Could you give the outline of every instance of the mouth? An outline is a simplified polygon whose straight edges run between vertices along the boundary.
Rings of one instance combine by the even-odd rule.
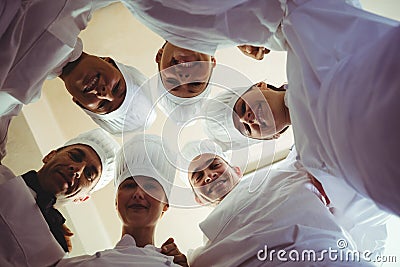
[[[96,74],[94,75],[89,75],[84,79],[83,84],[83,92],[87,93],[88,92],[93,91],[97,86],[99,82],[100,74]]]
[[[61,182],[62,183],[61,188],[64,190],[68,190],[70,187],[70,182],[64,174],[65,173],[63,173],[59,171],[57,172],[62,179]]]
[[[259,103],[257,108],[255,112],[256,118],[260,126],[266,128],[268,126],[265,120],[264,111],[263,113],[262,105],[263,104]]]
[[[144,210],[148,209],[148,207],[144,205],[136,203],[132,204],[128,206],[129,209],[138,210]]]
[[[210,194],[215,191],[217,191],[223,187],[224,187],[227,180],[225,179],[221,180],[220,180],[214,183],[209,189],[207,193]]]

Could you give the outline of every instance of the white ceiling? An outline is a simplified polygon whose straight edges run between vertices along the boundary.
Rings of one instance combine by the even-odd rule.
[[[41,165],[41,158],[52,149],[62,145],[65,141],[83,132],[97,127],[72,101],[59,78],[45,83],[41,99],[36,103],[26,106],[20,116],[13,120],[10,129],[8,148],[8,154],[3,163],[8,166],[17,174],[21,174],[31,169],[39,169]],[[154,60],[156,52],[162,45],[164,41],[135,20],[122,4],[114,4],[96,12],[85,31],[80,34],[86,52],[101,56],[110,56],[119,61],[136,67],[149,77],[157,73],[157,66]],[[112,183],[104,189],[94,194],[91,200],[84,204],[67,206],[63,210],[68,224],[76,234],[73,243],[74,249],[72,255],[90,253],[114,246],[121,234],[121,225],[115,211],[114,190]],[[181,250],[185,252],[189,249],[201,245],[202,241],[201,233],[197,225],[210,212],[211,208],[185,208],[171,207],[160,222],[156,235],[156,245],[160,245],[170,236],[174,237]],[[215,55],[217,62],[231,67],[245,74],[254,82],[263,80],[276,85],[286,82],[285,52],[272,52],[259,62],[243,56],[236,48],[219,50]],[[266,142],[254,148],[250,159],[246,162],[237,161],[236,164],[249,170],[254,169],[254,163],[259,161],[259,151],[268,151],[261,160],[262,164],[270,163],[275,152],[276,158],[282,158],[293,143],[291,130],[275,144]],[[396,0],[363,0],[363,7],[392,18],[399,19],[400,2]],[[205,136],[200,127],[196,125],[181,136],[182,140],[200,138]],[[147,132],[161,134],[165,118],[159,111],[157,121]],[[116,138],[120,143],[122,138]]]

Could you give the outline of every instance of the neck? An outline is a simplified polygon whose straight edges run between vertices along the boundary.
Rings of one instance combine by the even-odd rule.
[[[122,236],[126,234],[132,235],[131,236],[135,239],[137,247],[143,247],[149,244],[154,245],[154,240],[155,226],[145,227],[139,227],[131,228],[131,230],[128,226],[124,226],[122,230]]]

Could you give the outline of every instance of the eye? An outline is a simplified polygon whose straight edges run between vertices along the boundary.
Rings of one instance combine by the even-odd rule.
[[[106,106],[109,101],[107,100],[102,100],[99,104],[97,108],[98,111],[102,111],[104,110]]]
[[[95,178],[95,174],[92,170],[85,168],[84,173],[86,178],[89,182],[93,182]]]
[[[211,166],[212,169],[216,169],[220,167],[221,165],[221,163],[217,162],[218,163],[213,163]]]
[[[116,95],[119,90],[120,85],[120,81],[117,82],[119,83],[115,83],[117,84],[113,87],[112,92],[113,95]]]
[[[147,191],[153,190],[158,188],[157,187],[157,186],[151,183],[147,183],[143,185],[143,189]]]
[[[73,161],[78,162],[82,162],[82,158],[80,154],[78,153],[76,153],[71,151],[67,154],[69,154],[69,156]]]
[[[203,85],[203,83],[201,82],[193,82],[188,84],[191,86],[194,87],[199,87]]]
[[[193,179],[195,183],[201,182],[199,181],[201,180],[203,175],[202,176],[202,172],[197,172],[193,174],[192,177],[192,181]]]

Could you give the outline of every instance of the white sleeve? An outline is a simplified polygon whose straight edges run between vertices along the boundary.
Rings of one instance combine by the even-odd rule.
[[[1,238],[0,243],[0,266],[49,266],[54,264],[64,256],[64,252],[52,235],[31,193],[20,176],[8,180],[0,185],[0,234]],[[1,170],[0,176],[10,172]]]

